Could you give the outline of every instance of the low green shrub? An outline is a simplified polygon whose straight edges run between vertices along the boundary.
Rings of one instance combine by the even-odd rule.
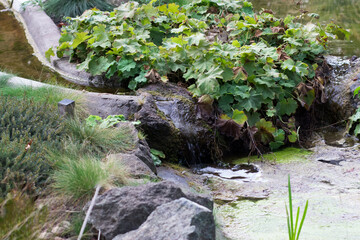
[[[357,136],[360,134],[360,107],[358,107],[353,115],[349,118],[348,131],[353,133],[356,137]],[[360,87],[357,87],[354,92],[354,97],[358,97],[360,100],[360,93],[359,95]]]
[[[74,17],[79,16],[89,9],[96,8],[101,10],[108,11],[113,9],[113,6],[103,0],[47,0],[44,4],[44,8],[47,14],[54,17],[61,19],[63,17]]]
[[[46,149],[51,148],[58,149],[61,145],[61,139],[64,134],[64,126],[58,116],[53,113],[57,110],[52,106],[46,103],[39,104],[31,100],[2,96],[0,95],[0,177],[2,180],[0,183],[0,196],[6,196],[12,189],[25,190],[29,193],[36,193],[44,186],[52,168],[52,163],[47,160],[46,155]]]
[[[87,71],[94,75],[103,75],[110,81],[119,81],[134,90],[148,82],[167,81],[183,81],[189,85],[188,90],[201,101],[209,99],[217,104],[223,114],[218,117],[218,126],[221,132],[236,139],[249,136],[252,144],[257,142],[274,150],[289,142],[293,143],[297,141],[298,137],[294,116],[299,107],[304,107],[307,111],[320,96],[324,81],[317,73],[321,72],[322,60],[320,56],[326,52],[327,41],[331,32],[346,37],[347,32],[333,24],[324,27],[313,23],[301,24],[302,20],[306,18],[311,19],[315,15],[288,16],[284,19],[278,18],[268,9],[255,14],[251,3],[243,0],[198,0],[182,7],[172,3],[153,7],[154,0],[145,5],[140,5],[136,2],[127,2],[110,12],[92,10],[79,17],[68,20],[70,24],[62,28],[62,35],[56,52],[58,57],[69,56],[71,61],[79,63],[77,69]],[[47,53],[48,57],[55,54],[51,48]]]

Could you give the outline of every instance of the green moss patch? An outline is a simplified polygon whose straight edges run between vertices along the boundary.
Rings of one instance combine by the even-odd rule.
[[[304,149],[292,147],[288,147],[272,153],[264,154],[262,158],[266,161],[270,161],[278,163],[286,163],[302,161],[307,161],[307,156],[308,156],[313,152]],[[255,156],[251,156],[249,157],[244,157],[236,159],[231,161],[231,163],[236,164],[247,163],[248,161],[252,162],[261,161],[262,159],[261,157]]]

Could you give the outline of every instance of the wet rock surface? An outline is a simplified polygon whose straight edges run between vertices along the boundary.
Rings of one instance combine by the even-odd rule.
[[[136,230],[131,231],[125,234],[119,235],[114,238],[114,240],[132,240],[136,239],[151,240],[167,240],[171,239],[182,240],[215,240],[215,222],[212,213],[209,209],[191,201],[185,198],[180,198],[180,199],[169,202],[158,207],[154,210],[143,224]]]
[[[198,111],[197,106],[189,93],[185,88],[172,84],[153,84],[138,90],[137,93],[144,101],[140,110],[134,114],[134,118],[141,121],[141,127],[147,136],[150,147],[163,151],[168,159],[179,160],[183,163],[188,165],[206,162],[214,162],[216,157],[217,145],[215,142],[213,132],[209,124],[203,120],[198,115]]]
[[[354,91],[360,84],[360,58],[344,59],[340,57],[328,56],[326,59],[328,63],[332,68],[331,73],[330,71],[331,76],[328,82],[325,86],[325,92],[327,96],[328,101],[326,104],[325,112],[329,119],[333,119],[335,121],[345,120],[349,118],[354,112],[359,102],[357,97],[354,98]]]
[[[138,228],[143,224],[151,213],[159,206],[177,199],[186,198],[203,206],[211,210],[213,204],[208,196],[200,195],[186,192],[174,183],[165,181],[158,183],[152,183],[135,187],[113,188],[97,198],[93,209],[90,216],[89,222],[104,235],[106,239],[112,239],[119,234],[123,234]]]

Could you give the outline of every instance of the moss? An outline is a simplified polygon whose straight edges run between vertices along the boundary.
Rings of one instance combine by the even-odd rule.
[[[302,161],[307,161],[307,156],[308,156],[313,152],[299,148],[292,147],[288,147],[272,153],[264,154],[263,156],[264,160],[279,163],[286,163]],[[231,163],[236,164],[247,163],[248,161],[253,162],[260,161],[262,160],[261,156],[259,159],[257,156],[252,156],[249,158],[250,157],[245,157],[237,159],[231,161]]]

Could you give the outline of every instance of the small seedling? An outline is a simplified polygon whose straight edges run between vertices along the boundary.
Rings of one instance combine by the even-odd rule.
[[[285,203],[285,205],[287,217],[287,224],[288,228],[289,240],[298,240],[306,215],[308,206],[308,201],[307,199],[305,207],[304,212],[299,226],[298,228],[298,223],[300,211],[300,207],[298,207],[296,217],[295,225],[294,226],[293,212],[292,199],[291,188],[290,179],[290,175],[288,175],[288,182],[289,202],[289,210],[286,205]]]

